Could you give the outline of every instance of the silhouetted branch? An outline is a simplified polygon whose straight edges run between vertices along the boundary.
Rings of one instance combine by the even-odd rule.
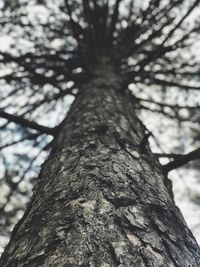
[[[119,5],[121,1],[122,0],[116,0],[114,7],[113,16],[112,14],[111,21],[109,31],[109,38],[110,42],[112,42],[113,34],[115,30],[116,24],[118,19],[119,11]]]
[[[19,116],[13,115],[2,110],[0,110],[0,117],[3,118],[4,118],[10,121],[20,125],[23,127],[25,127],[33,129],[38,131],[42,133],[43,134],[54,135],[55,133],[54,129],[53,128],[49,128],[42,125],[35,123],[37,122],[30,121],[26,119],[25,119],[21,116]]]
[[[151,99],[145,99],[137,97],[134,96],[135,99],[143,102],[143,101],[148,103],[157,105],[164,108],[164,107],[168,107],[172,109],[184,109],[195,110],[200,109],[200,105],[196,106],[189,106],[185,105],[185,106],[178,105],[176,104],[172,105],[165,103],[158,102]]]
[[[164,80],[153,77],[148,78],[151,79],[149,80],[153,82],[152,83],[160,85],[170,86],[174,86],[178,87],[182,89],[188,90],[192,89],[193,90],[200,90],[200,86],[194,86],[190,85],[192,86],[185,84],[181,84],[177,82]]]
[[[155,156],[159,158],[176,158],[182,156],[182,154],[168,153],[154,153]]]
[[[199,0],[196,0],[186,13],[182,18],[174,27],[168,34],[162,43],[163,46],[166,42],[173,34],[181,25],[185,19],[189,16],[194,9],[200,2]]]
[[[175,87],[186,90],[200,90],[200,86],[196,86],[187,84],[183,84],[176,81],[172,81],[157,78],[154,76],[150,76],[151,72],[147,72],[141,69],[139,70],[141,71],[136,72],[133,70],[126,73],[126,84],[136,81],[136,77],[141,77],[140,83],[146,84],[149,85],[154,84],[164,86]],[[145,64],[147,63],[146,60],[145,58],[143,62],[142,61],[140,67],[143,68],[144,66],[144,62],[146,62]]]
[[[32,134],[24,137],[18,140],[14,141],[10,143],[6,143],[6,144],[0,146],[0,150],[1,150],[10,146],[17,144],[26,140],[36,139],[40,134],[36,133],[38,134]]]
[[[194,160],[200,158],[200,148],[199,148],[195,150],[193,150],[193,151],[179,157],[178,157],[172,161],[168,163],[165,165],[163,165],[163,169],[164,173],[166,173],[170,172],[170,171],[178,168],[188,163],[189,162]]]

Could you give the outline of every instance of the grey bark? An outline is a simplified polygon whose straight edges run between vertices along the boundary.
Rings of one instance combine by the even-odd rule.
[[[96,70],[92,79],[82,89],[62,125],[54,143],[52,151],[48,159],[43,165],[31,200],[23,217],[13,231],[10,242],[6,248],[0,261],[0,267],[38,267],[57,266],[74,267],[78,266],[103,267],[117,266],[126,267],[132,266],[139,267],[167,266],[174,267],[200,267],[200,254],[198,246],[193,236],[187,226],[179,210],[175,205],[169,179],[163,173],[159,163],[150,150],[148,144],[144,144],[145,128],[135,114],[134,106],[129,94],[121,92],[122,82],[120,75],[108,64],[99,66]]]

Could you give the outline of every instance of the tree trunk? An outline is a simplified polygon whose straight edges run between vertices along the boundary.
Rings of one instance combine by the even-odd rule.
[[[82,89],[62,125],[54,143],[51,154],[42,167],[32,198],[23,217],[13,231],[10,242],[3,253],[0,263],[2,267],[16,267],[61,266],[70,267],[83,266],[87,267],[132,266],[136,267],[145,266],[169,266],[173,267],[200,266],[200,253],[197,243],[185,223],[179,209],[175,206],[169,180],[162,172],[160,164],[153,156],[145,139],[145,128],[136,116],[133,103],[128,93],[122,92],[122,81],[119,74],[109,65],[101,64],[95,71],[93,77]]]

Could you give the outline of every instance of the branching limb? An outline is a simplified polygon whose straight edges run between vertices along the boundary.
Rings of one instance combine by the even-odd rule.
[[[172,159],[177,158],[181,156],[182,156],[182,154],[168,153],[154,153],[155,156],[159,158],[174,158]]]
[[[10,142],[12,143],[7,143],[0,146],[0,150],[1,150],[8,147],[22,142],[26,140],[37,139],[37,137],[41,134],[35,133],[37,134],[32,134],[28,136],[26,136],[18,140],[14,141]]]
[[[199,6],[200,1],[198,0],[196,0],[193,4],[189,9],[187,12],[182,18],[174,27],[168,34],[164,40],[163,40],[162,44],[163,46],[166,42],[173,34],[181,25],[184,21],[191,13],[198,4]]]
[[[164,108],[164,107],[168,107],[172,109],[184,109],[195,110],[200,109],[200,105],[192,106],[184,105],[186,106],[176,105],[178,104],[172,105],[165,103],[158,102],[151,99],[145,99],[133,96],[136,98],[136,99],[140,101],[149,103],[157,105]]]
[[[55,132],[54,128],[49,128],[42,125],[35,123],[37,122],[30,121],[26,119],[25,119],[21,116],[19,116],[13,115],[2,110],[0,110],[0,117],[3,118],[4,118],[10,121],[20,125],[24,127],[27,127],[38,131],[42,133],[43,134],[54,135],[55,133]]]
[[[118,19],[119,11],[119,7],[121,0],[116,0],[113,13],[111,20],[109,31],[109,38],[110,42],[112,42],[113,36],[113,34],[115,30],[116,24]]]
[[[178,157],[172,161],[168,163],[165,165],[163,165],[163,169],[164,173],[166,173],[170,172],[170,171],[178,168],[188,163],[189,162],[194,160],[200,158],[200,148],[199,148],[195,150],[193,150],[193,151],[179,157]]]

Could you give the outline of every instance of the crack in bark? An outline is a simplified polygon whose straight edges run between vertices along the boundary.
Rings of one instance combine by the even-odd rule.
[[[121,263],[117,256],[115,252],[115,250],[112,244],[113,243],[109,243],[108,245],[109,251],[112,257],[113,261],[115,265],[115,266],[119,266]]]

